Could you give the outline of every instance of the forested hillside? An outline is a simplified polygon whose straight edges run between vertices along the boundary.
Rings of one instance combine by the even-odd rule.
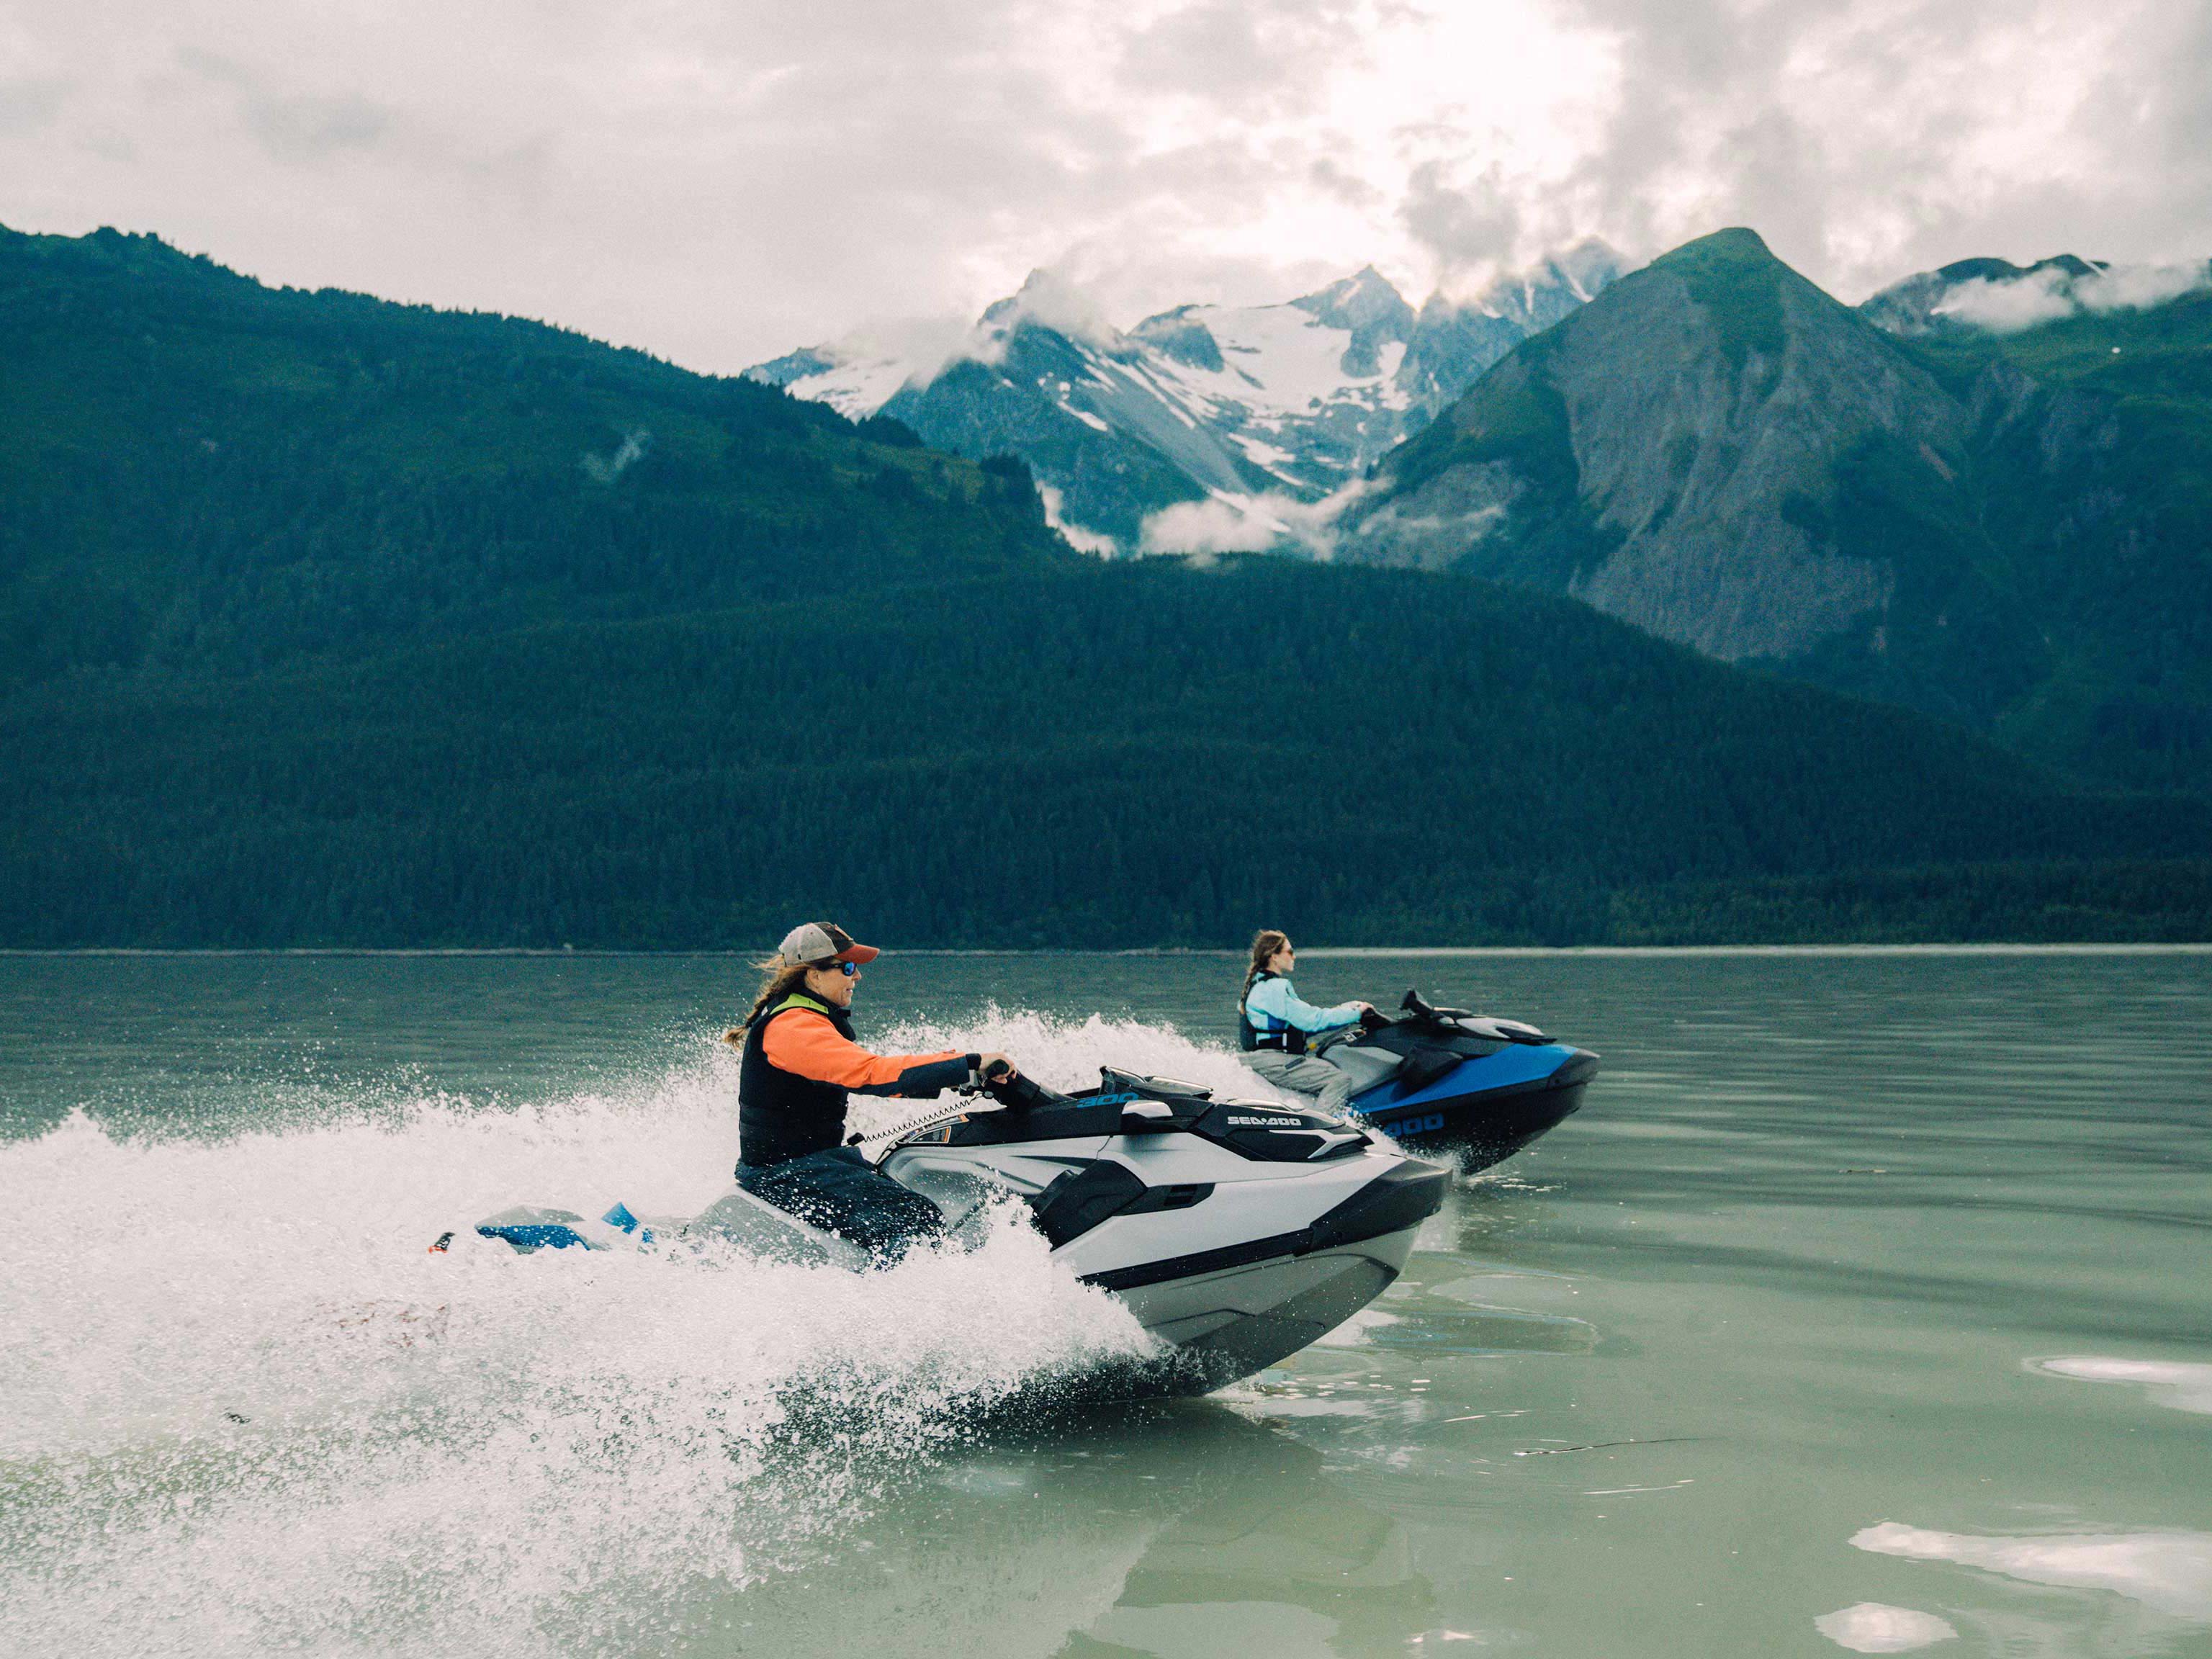
[[[644,356],[521,320],[397,306],[345,293],[273,291],[148,236],[33,237],[0,233],[0,686],[20,684],[75,666],[246,673],[307,653],[354,653],[517,625],[728,606],[834,580],[931,576],[1069,555],[1046,530],[1026,474],[933,454],[890,422],[854,427],[832,412],[744,380],[701,378]]]
[[[1019,465],[969,465],[750,384],[709,380],[534,325],[266,289],[148,240],[107,236],[0,245],[0,396],[11,439],[0,488],[9,684],[0,698],[0,944],[757,945],[801,915],[832,913],[897,944],[1220,945],[1267,921],[1331,941],[1862,937],[2203,937],[2212,931],[2207,808],[2185,800],[2081,795],[1983,742],[1922,719],[1726,668],[1564,601],[1456,577],[1261,560],[1097,564],[1051,538]]]

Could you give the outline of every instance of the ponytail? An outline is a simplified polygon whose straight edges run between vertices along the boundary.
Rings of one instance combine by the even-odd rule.
[[[764,975],[755,1001],[742,1024],[725,1033],[723,1040],[734,1045],[742,1044],[748,1029],[772,1006],[803,986],[809,969],[808,964],[787,963],[780,955],[765,958],[756,964]]]
[[[1285,933],[1277,930],[1262,930],[1255,934],[1251,944],[1249,966],[1240,997],[1240,1003],[1248,997],[1253,986],[1266,969],[1267,964],[1273,957],[1289,945],[1290,940]]]

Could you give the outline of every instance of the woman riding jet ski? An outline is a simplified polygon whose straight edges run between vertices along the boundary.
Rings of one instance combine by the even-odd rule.
[[[872,1253],[894,1259],[913,1243],[941,1230],[943,1218],[928,1201],[879,1174],[860,1152],[843,1145],[848,1091],[926,1098],[1001,1072],[1010,1080],[1018,1074],[1003,1053],[880,1057],[858,1045],[848,1016],[861,966],[881,954],[830,923],[807,923],[793,929],[762,967],[768,973],[744,1024],[726,1033],[724,1041],[743,1047],[739,1085],[740,1160],[734,1175],[739,1187],[781,1209],[848,1237]]]
[[[745,1030],[740,1111],[744,1154],[735,1189],[690,1220],[639,1219],[618,1205],[599,1226],[570,1212],[520,1206],[478,1224],[477,1233],[525,1250],[611,1244],[619,1233],[650,1238],[728,1241],[757,1255],[864,1269],[894,1258],[926,1237],[978,1243],[1000,1206],[1022,1205],[1053,1252],[1083,1283],[1112,1292],[1164,1346],[1160,1363],[1123,1385],[1135,1394],[1202,1393],[1272,1364],[1316,1339],[1376,1298],[1401,1273],[1422,1222],[1441,1206],[1449,1172],[1405,1156],[1341,1120],[1258,1102],[1218,1101],[1198,1086],[1103,1068],[1097,1090],[1066,1097],[1019,1076],[1002,1054],[872,1057],[853,1044],[834,983],[829,1000],[795,988],[766,995]],[[874,1136],[842,1139],[845,1089],[931,1094],[958,1083],[961,1100]],[[813,988],[878,953],[825,925],[811,924],[787,937],[781,957]],[[800,1027],[788,1046],[775,1030],[798,1012],[828,1020],[842,1047]],[[760,1088],[764,1066],[813,1087],[808,1095],[783,1082]],[[773,1158],[760,1163],[755,1130],[765,1128]]]
[[[1289,977],[1295,969],[1295,949],[1286,934],[1276,930],[1261,930],[1252,941],[1249,967],[1239,1005],[1239,1045],[1243,1063],[1279,1089],[1313,1097],[1322,1110],[1337,1114],[1345,1112],[1354,1083],[1351,1076],[1310,1050],[1311,1041],[1327,1033],[1352,1027],[1376,1011],[1368,1003],[1353,1001],[1323,1009],[1299,999]]]
[[[1279,1089],[1312,1096],[1322,1110],[1346,1114],[1418,1150],[1449,1154],[1468,1174],[1504,1160],[1578,1109],[1598,1067],[1598,1055],[1558,1043],[1528,1024],[1431,1005],[1409,989],[1394,1020],[1361,1001],[1320,1009],[1298,999],[1287,977],[1295,966],[1295,952],[1286,935],[1270,929],[1256,934],[1239,1013],[1240,1047],[1246,1064]]]

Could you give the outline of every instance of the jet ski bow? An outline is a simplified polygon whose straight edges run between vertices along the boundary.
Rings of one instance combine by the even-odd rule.
[[[1351,1114],[1408,1148],[1453,1157],[1462,1172],[1471,1173],[1507,1159],[1580,1109],[1587,1085],[1598,1072],[1599,1055],[1555,1042],[1527,1024],[1432,1005],[1409,988],[1395,1019],[1379,1014],[1319,1040],[1314,1051],[1353,1077]]]
[[[936,1204],[954,1241],[972,1242],[994,1205],[1017,1202],[1075,1277],[1119,1298],[1163,1346],[1162,1359],[1127,1391],[1154,1395],[1200,1395],[1264,1369],[1305,1346],[1372,1302],[1401,1272],[1421,1224],[1441,1207],[1449,1171],[1384,1146],[1358,1124],[1265,1102],[1218,1099],[1197,1085],[1104,1068],[1097,1089],[1069,1097],[1018,1078],[872,1136],[853,1138],[884,1174]],[[521,1249],[605,1246],[647,1225],[664,1240],[722,1240],[759,1256],[863,1269],[877,1264],[859,1245],[735,1188],[692,1219],[592,1223],[571,1212],[531,1207],[502,1212],[476,1229]]]

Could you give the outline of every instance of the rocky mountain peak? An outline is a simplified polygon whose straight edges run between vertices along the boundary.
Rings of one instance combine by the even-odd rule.
[[[1478,573],[1562,589],[1658,634],[1725,659],[1794,657],[1836,635],[1878,625],[1895,572],[1855,542],[1834,481],[1837,467],[1881,456],[1884,489],[1919,505],[1947,491],[1962,441],[1960,411],[1931,380],[1871,326],[1775,258],[1755,232],[1733,228],[1686,244],[1613,285],[1555,327],[1519,345],[1462,400],[1384,464],[1385,489],[1364,504],[1339,546],[1353,555],[1462,564]]]
[[[1052,270],[1034,269],[1014,295],[993,303],[983,313],[977,325],[977,334],[1006,333],[1025,325],[1039,326],[1109,349],[1120,345],[1122,337],[1088,294]]]
[[[1370,264],[1352,276],[1289,302],[1326,325],[1358,334],[1369,333],[1400,339],[1407,337],[1416,320],[1416,312],[1389,280]]]

